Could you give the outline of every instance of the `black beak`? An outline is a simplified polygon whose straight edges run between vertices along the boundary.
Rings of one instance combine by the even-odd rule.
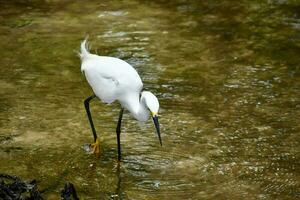
[[[154,115],[156,116],[152,117],[153,118],[153,122],[154,122],[157,134],[159,138],[160,145],[162,146],[162,142],[160,132],[160,128],[158,118],[158,116]]]

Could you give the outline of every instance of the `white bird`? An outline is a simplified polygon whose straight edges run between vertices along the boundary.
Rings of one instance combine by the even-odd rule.
[[[94,153],[99,153],[99,148],[100,142],[96,133],[89,107],[89,101],[97,97],[105,103],[111,103],[117,100],[122,105],[116,130],[117,135],[118,153],[118,161],[121,161],[121,146],[120,142],[121,124],[124,108],[128,110],[134,118],[140,121],[146,121],[149,119],[149,115],[151,114],[154,122],[160,143],[162,145],[158,120],[159,102],[155,95],[148,91],[142,91],[143,84],[136,70],[131,65],[124,61],[117,58],[92,54],[88,51],[87,38],[81,44],[81,51],[79,54],[81,61],[81,70],[92,89],[94,94],[84,100],[84,104],[91,127],[94,138],[94,143],[91,145]]]

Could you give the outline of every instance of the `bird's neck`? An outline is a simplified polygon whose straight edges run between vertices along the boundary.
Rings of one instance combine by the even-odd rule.
[[[121,102],[122,106],[127,109],[128,109],[132,116],[139,121],[145,121],[149,119],[149,115],[150,115],[149,111],[146,106],[145,102],[141,97],[140,99],[139,95],[135,95],[135,96],[127,98],[127,100]]]

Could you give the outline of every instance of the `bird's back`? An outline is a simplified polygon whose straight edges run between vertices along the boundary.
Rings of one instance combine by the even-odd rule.
[[[100,98],[103,102],[110,103],[116,100],[122,101],[125,96],[132,95],[139,95],[142,89],[143,85],[141,80],[136,70],[130,65],[126,62],[117,58],[102,56],[95,55],[90,53],[82,59],[81,69],[85,75],[88,82],[92,88],[96,96]]]

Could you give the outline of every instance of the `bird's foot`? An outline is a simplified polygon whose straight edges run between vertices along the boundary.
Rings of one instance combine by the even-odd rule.
[[[97,138],[95,142],[90,145],[91,149],[92,149],[92,153],[97,154],[101,153],[100,152],[100,140]]]

